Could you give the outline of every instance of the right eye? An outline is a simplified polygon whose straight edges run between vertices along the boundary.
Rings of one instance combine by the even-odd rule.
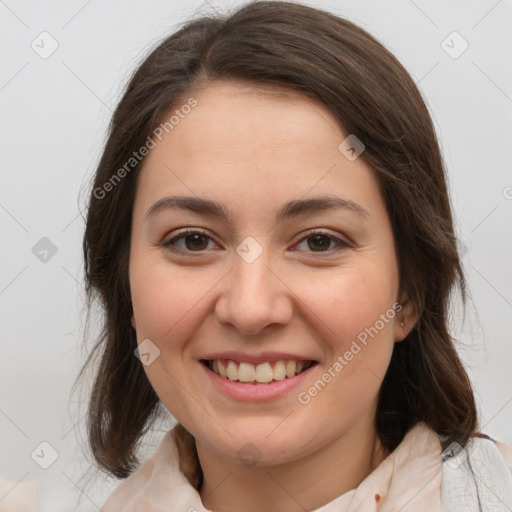
[[[162,246],[174,252],[197,253],[204,252],[208,245],[208,241],[213,241],[209,236],[202,232],[192,229],[187,229],[179,232],[177,236],[175,236],[169,240],[162,243]]]

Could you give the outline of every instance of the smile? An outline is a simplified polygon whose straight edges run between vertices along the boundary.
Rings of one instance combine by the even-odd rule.
[[[246,362],[239,362],[228,359],[201,360],[201,362],[210,370],[221,377],[236,382],[259,384],[270,384],[274,382],[293,378],[314,365],[316,361],[290,360],[282,360],[265,362],[258,364],[254,364]]]

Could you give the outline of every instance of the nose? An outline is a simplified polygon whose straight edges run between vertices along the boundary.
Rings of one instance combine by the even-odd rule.
[[[292,294],[290,289],[277,272],[271,269],[269,265],[270,261],[265,256],[265,251],[254,261],[249,263],[240,257],[235,256],[233,266],[221,283],[223,288],[215,306],[215,313],[218,320],[224,324],[230,324],[243,334],[257,334],[262,332],[268,327],[274,324],[286,325],[293,316]]]

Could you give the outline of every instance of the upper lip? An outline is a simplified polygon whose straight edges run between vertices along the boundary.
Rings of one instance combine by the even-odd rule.
[[[296,354],[293,354],[281,352],[265,352],[257,354],[253,354],[235,351],[228,351],[224,352],[209,353],[199,358],[203,360],[218,360],[216,359],[230,360],[255,364],[285,360],[304,361],[315,361],[315,359]]]

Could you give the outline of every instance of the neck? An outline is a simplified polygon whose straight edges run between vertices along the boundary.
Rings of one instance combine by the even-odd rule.
[[[382,462],[389,453],[382,447],[375,430],[374,422],[365,420],[363,425],[361,421],[352,426],[350,430],[325,445],[320,449],[298,460],[284,464],[247,467],[230,461],[220,456],[201,443],[197,446],[204,477],[200,493],[201,499],[205,507],[216,512],[237,512],[241,510],[248,512],[258,512],[262,510],[273,512],[314,510],[328,503],[350,490],[355,488]]]

